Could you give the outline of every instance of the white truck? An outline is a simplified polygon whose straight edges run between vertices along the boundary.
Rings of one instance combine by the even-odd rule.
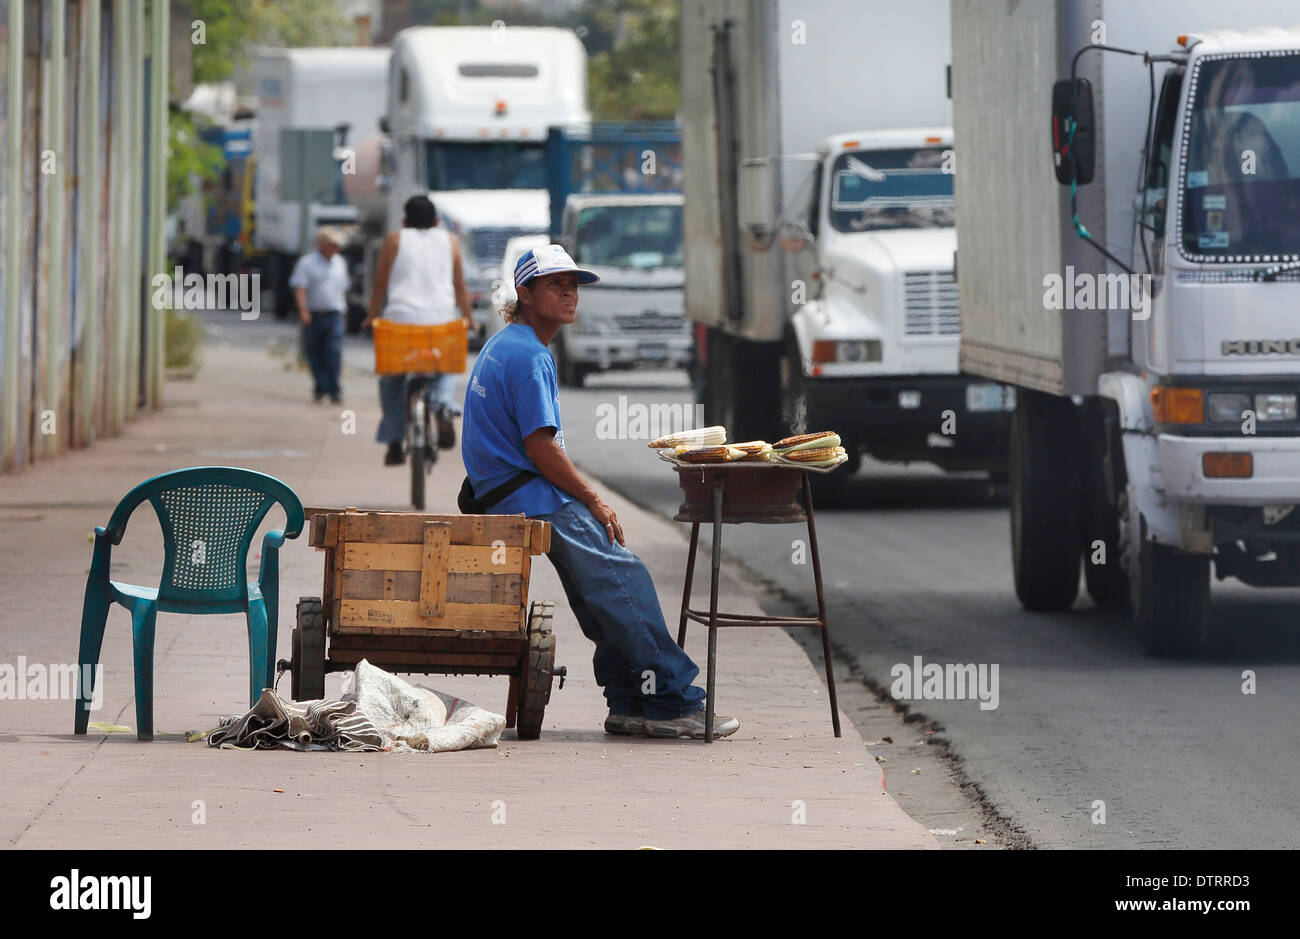
[[[464,272],[481,333],[493,311],[492,294],[507,241],[514,236],[548,232],[550,222],[545,144],[549,126],[588,122],[586,51],[573,30],[553,28],[411,27],[394,36],[387,83],[386,138],[372,142],[377,158],[363,154],[357,176],[345,180],[349,195],[359,208],[367,242],[366,277],[353,284],[360,303],[368,303],[373,265],[384,233],[401,227],[404,202],[414,195],[429,195],[437,208],[440,224],[460,237]]]
[[[945,80],[949,51],[946,0],[919,0],[905,5],[876,0],[710,0],[682,5],[681,74],[685,203],[686,311],[696,333],[695,382],[708,422],[726,425],[734,439],[774,439],[792,431],[834,429],[844,439],[851,463],[818,483],[843,483],[867,452],[880,459],[931,461],[947,469],[1003,470],[1012,396],[1002,385],[958,374],[959,325],[953,276],[952,191],[956,159]]]
[[[1300,419],[1300,333],[1295,314],[1300,296],[1300,30],[1268,27],[1296,18],[1294,4],[1283,0],[1243,2],[1064,0],[1057,4],[955,0],[952,7],[954,113],[960,164],[956,192],[963,369],[1019,387],[1010,448],[1012,556],[1016,592],[1026,609],[1068,609],[1077,597],[1081,562],[1089,594],[1101,607],[1129,607],[1143,649],[1153,655],[1194,655],[1207,641],[1211,569],[1255,586],[1300,585]]]
[[[340,151],[376,134],[384,100],[389,50],[381,48],[332,48],[260,49],[252,64],[258,107],[252,146],[256,156],[254,188],[255,214],[253,244],[267,252],[267,277],[274,292],[277,316],[288,316],[293,307],[287,280],[298,257],[314,247],[314,232],[321,226],[349,226],[357,222],[357,211],[344,196],[342,184],[345,154]]]
[[[570,194],[564,207],[561,240],[577,263],[598,273],[601,282],[584,291],[577,322],[563,326],[551,345],[561,385],[581,387],[589,373],[640,367],[679,368],[690,362],[692,337],[683,310],[683,282],[682,195],[678,193],[643,194],[631,193],[591,194]]]

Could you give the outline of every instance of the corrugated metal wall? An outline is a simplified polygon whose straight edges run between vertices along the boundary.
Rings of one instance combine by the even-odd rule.
[[[119,432],[124,422],[161,405],[164,313],[148,304],[150,272],[164,270],[169,0],[0,0],[0,53],[5,84],[0,97],[0,283],[0,473]]]

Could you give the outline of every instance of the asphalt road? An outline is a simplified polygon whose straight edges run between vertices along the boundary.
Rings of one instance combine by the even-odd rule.
[[[917,700],[909,706],[939,724],[968,776],[980,785],[993,809],[1016,824],[1040,847],[1294,848],[1300,845],[1300,722],[1300,590],[1258,591],[1228,581],[1215,584],[1213,619],[1221,643],[1214,653],[1196,661],[1162,661],[1143,657],[1125,617],[1099,612],[1084,595],[1069,614],[1032,614],[1019,609],[1011,584],[1007,511],[980,476],[947,477],[932,467],[887,467],[876,464],[855,475],[839,504],[819,508],[817,525],[836,653],[860,666],[869,682],[889,689],[896,663],[997,665],[997,707],[984,709],[979,700]],[[567,451],[578,464],[629,498],[671,518],[681,501],[675,474],[648,449],[644,435],[609,438],[610,415],[634,415],[637,407],[690,405],[685,376],[675,371],[598,375],[584,388],[561,391]],[[796,561],[802,526],[726,526],[723,551],[799,601],[815,605],[811,568]],[[1256,694],[1243,694],[1243,671],[1255,674]],[[707,566],[695,594],[707,597]],[[701,532],[701,557],[706,566],[708,537]],[[725,664],[726,631],[720,637],[720,660]]]

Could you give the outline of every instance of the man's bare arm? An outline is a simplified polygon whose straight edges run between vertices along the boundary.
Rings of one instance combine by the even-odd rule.
[[[300,320],[305,324],[310,324],[311,318],[307,305],[307,291],[305,287],[298,287],[293,290],[296,306]]]
[[[452,250],[453,268],[453,284],[456,303],[469,328],[473,330],[471,299],[464,281],[462,259],[459,244],[459,238],[455,235],[449,235]]]
[[[525,452],[545,479],[582,502],[601,525],[605,526],[611,545],[616,539],[621,546],[625,544],[622,529],[613,510],[601,500],[597,492],[579,472],[554,438],[555,428],[545,427],[537,430],[524,439]]]
[[[388,282],[397,253],[400,233],[392,232],[384,236],[376,266],[375,277],[367,316],[363,322],[363,328],[369,327],[381,314],[386,303]]]

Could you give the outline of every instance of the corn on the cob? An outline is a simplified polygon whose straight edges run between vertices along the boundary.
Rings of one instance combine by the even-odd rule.
[[[725,443],[726,437],[726,430],[724,426],[717,425],[708,427],[684,431],[655,439],[647,445],[651,448],[658,449],[675,448],[681,446],[694,447],[719,446]]]
[[[774,444],[774,449],[779,453],[784,454],[839,446],[842,442],[839,436],[831,430],[814,434],[807,434],[786,438]]]
[[[727,445],[745,451],[745,456],[740,459],[750,461],[767,461],[773,450],[772,445],[764,441],[751,441],[742,443],[735,443]]]
[[[800,450],[786,453],[782,455],[785,460],[806,464],[813,464],[843,457],[847,458],[847,451],[841,446],[829,446],[813,449]]]
[[[677,448],[676,455],[680,461],[690,463],[713,463],[734,461],[740,459],[746,455],[745,451],[735,447],[727,446],[707,446],[709,447]]]

